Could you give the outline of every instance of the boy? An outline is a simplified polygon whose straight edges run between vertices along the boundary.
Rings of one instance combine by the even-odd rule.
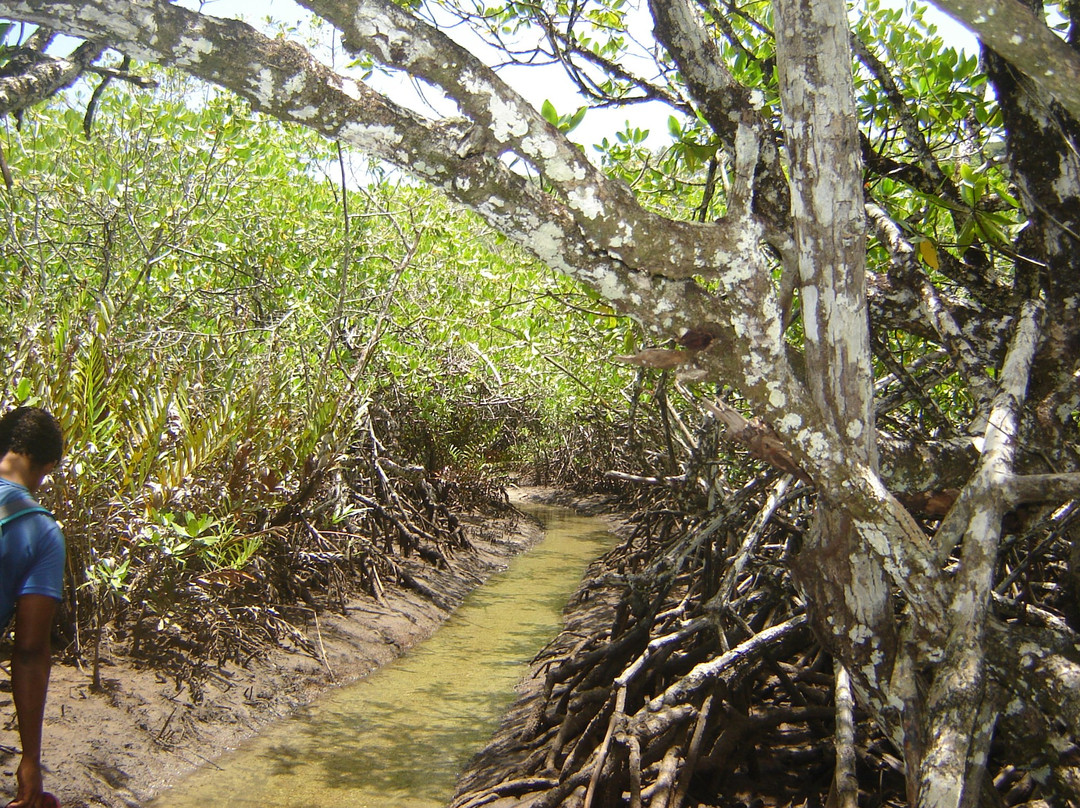
[[[14,516],[0,528],[0,628],[6,627],[13,611],[15,615],[15,640],[11,663],[11,681],[23,754],[17,772],[18,792],[11,808],[41,808],[44,804],[41,764],[41,743],[44,708],[51,664],[50,636],[52,623],[62,590],[65,555],[64,537],[54,518],[42,509],[24,510],[37,505],[30,497],[59,463],[64,449],[60,425],[52,415],[37,407],[18,407],[0,419],[0,516]]]

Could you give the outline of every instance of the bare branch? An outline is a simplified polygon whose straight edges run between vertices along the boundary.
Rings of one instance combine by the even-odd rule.
[[[855,729],[853,716],[854,712],[854,699],[852,693],[850,679],[842,664],[834,660],[836,721],[835,738],[836,758],[833,789],[837,797],[835,804],[836,808],[858,808],[859,783],[856,773]]]
[[[1062,502],[1072,499],[1080,498],[1080,473],[1064,473],[1060,474],[1024,475],[1011,476],[1004,484],[1003,496],[1011,507],[1026,503],[1045,502]]]
[[[670,686],[667,690],[651,699],[641,711],[631,719],[631,726],[636,727],[649,720],[649,714],[654,714],[686,703],[692,695],[714,685],[718,677],[733,668],[745,664],[805,625],[806,615],[796,615],[783,622],[765,629],[729,651],[711,660],[699,664],[687,675]]]
[[[26,109],[46,99],[75,82],[104,51],[106,46],[95,42],[82,42],[68,58],[51,57],[41,54],[24,69],[12,74],[0,76],[0,117]]]
[[[95,65],[90,65],[86,71],[101,76],[116,79],[141,88],[149,89],[159,86],[156,80],[146,76],[142,76],[123,68],[113,68]]]
[[[898,275],[910,284],[919,297],[922,311],[937,333],[937,340],[945,347],[956,366],[982,406],[988,405],[993,395],[993,387],[984,370],[985,366],[972,344],[957,324],[948,306],[919,265],[915,255],[914,248],[887,214],[878,205],[868,204],[866,208],[868,216],[877,229],[880,238],[888,250]]]
[[[1028,76],[1037,84],[1052,95],[1075,117],[1080,118],[1080,55],[1054,34],[1044,22],[1018,0],[931,0],[936,6],[974,31],[983,42]]]
[[[989,564],[991,569],[983,569],[983,575],[988,576],[996,559],[996,542],[1000,534],[1000,520],[1006,504],[999,494],[1011,477],[1019,413],[1025,394],[1040,332],[1039,325],[1042,309],[1039,304],[1029,301],[1022,307],[1004,367],[1000,375],[999,390],[990,413],[984,435],[981,461],[975,475],[961,493],[955,507],[939,527],[936,535],[937,553],[940,562],[945,562],[958,542],[963,539],[966,548],[973,546],[982,547],[982,565]],[[985,581],[978,585],[978,592],[990,584]],[[984,514],[983,518],[975,518],[980,513]]]

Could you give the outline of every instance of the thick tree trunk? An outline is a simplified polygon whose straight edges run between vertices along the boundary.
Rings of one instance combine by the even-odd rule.
[[[1080,422],[1074,417],[1080,405],[1080,319],[1075,316],[1080,300],[1080,122],[993,51],[984,50],[984,59],[999,102],[1010,143],[1024,145],[1009,150],[1009,161],[1030,221],[1016,244],[1023,258],[1016,266],[1019,291],[1028,296],[1044,294],[1048,305],[1045,340],[1038,359],[1040,371],[1032,380],[1033,419],[1024,425],[1024,442],[1034,450],[1024,464],[1034,471],[1057,472],[1080,467]]]
[[[846,9],[843,0],[808,4],[787,0],[777,0],[775,7],[778,67],[792,186],[792,198],[809,389],[825,423],[842,439],[846,456],[873,474],[877,463],[865,267],[865,218]],[[896,658],[896,633],[891,594],[884,567],[825,484],[815,522],[797,562],[798,575],[816,631],[848,671],[861,701],[875,713],[892,738],[902,739],[901,728],[887,718],[886,685]]]

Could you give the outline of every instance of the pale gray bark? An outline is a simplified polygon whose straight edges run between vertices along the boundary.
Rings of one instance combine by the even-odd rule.
[[[865,223],[847,27],[843,1],[811,5],[794,2],[775,3],[779,79],[785,114],[785,130],[792,180],[792,204],[803,315],[809,386],[818,408],[843,443],[846,459],[860,463],[867,478],[874,478],[877,465],[865,282]],[[800,575],[818,630],[831,632],[839,642],[843,666],[855,676],[858,691],[882,707],[883,686],[895,654],[895,631],[891,599],[883,565],[877,559],[847,513],[832,497],[836,481],[829,481],[809,538]],[[814,613],[828,602],[828,613]]]
[[[48,98],[75,82],[84,72],[104,51],[104,45],[88,41],[80,45],[66,58],[39,55],[25,70],[0,76],[0,117],[26,109]]]
[[[951,535],[964,526],[961,562],[956,576],[950,608],[953,622],[941,662],[926,698],[926,748],[919,777],[919,804],[935,808],[964,808],[978,804],[982,775],[999,709],[987,695],[987,653],[985,635],[991,600],[993,578],[1006,503],[997,493],[1012,470],[1016,449],[1020,405],[1024,399],[1038,340],[1041,306],[1026,304],[1002,372],[999,393],[990,414],[980,466],[960,496],[961,500],[938,531],[939,552],[944,560]]]
[[[1021,70],[1075,116],[1080,118],[1080,56],[1049,29],[1047,25],[1018,0],[932,0],[933,4],[975,32],[984,43]]]
[[[848,33],[843,2],[776,3],[777,62],[784,109],[784,124],[792,183],[792,207],[798,256],[807,360],[811,390],[817,404],[862,462],[874,465],[874,422],[868,322],[866,317],[865,224],[862,176]]]
[[[853,714],[855,705],[848,673],[839,662],[834,662],[835,677],[836,741],[836,759],[833,790],[836,796],[835,808],[858,808],[859,783],[856,773],[856,737]]]

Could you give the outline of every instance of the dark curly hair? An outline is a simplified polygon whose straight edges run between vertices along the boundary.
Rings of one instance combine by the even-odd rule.
[[[10,411],[0,418],[0,458],[9,451],[28,456],[38,465],[44,465],[51,462],[59,462],[63,453],[63,437],[59,422],[52,414],[42,408],[22,406]]]

